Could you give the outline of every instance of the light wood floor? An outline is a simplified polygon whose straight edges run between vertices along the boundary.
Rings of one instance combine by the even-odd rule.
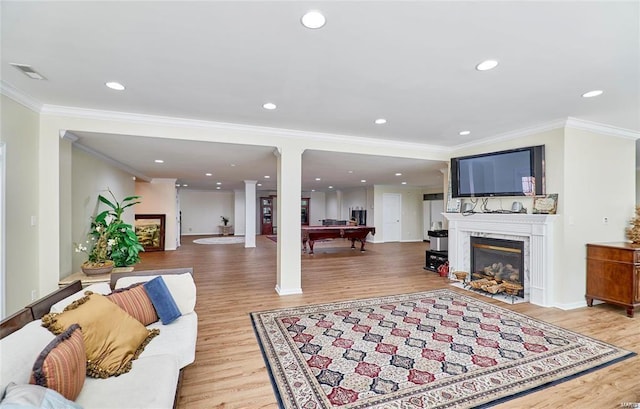
[[[422,291],[450,286],[436,274],[423,269],[427,243],[404,243],[368,244],[366,253],[349,250],[344,241],[337,240],[316,244],[316,255],[302,255],[302,287],[304,294],[279,297],[274,289],[276,282],[276,243],[258,235],[255,249],[244,249],[243,244],[201,245],[191,243],[198,236],[182,236],[182,247],[175,251],[145,253],[136,270],[192,266],[197,287],[198,336],[195,362],[185,369],[182,387],[179,393],[178,409],[231,408],[277,408],[276,400],[263,359],[251,325],[250,312],[292,306]],[[504,408],[620,408],[624,402],[640,402],[640,358],[636,356],[608,367],[495,407]],[[619,346],[640,354],[640,312],[635,319],[626,318],[624,309],[603,304],[569,311],[539,307],[527,303],[510,305],[477,295],[481,299]]]

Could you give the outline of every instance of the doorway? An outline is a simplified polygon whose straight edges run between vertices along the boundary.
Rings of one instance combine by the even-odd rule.
[[[383,242],[395,242],[400,241],[401,237],[401,194],[393,193],[383,193]]]

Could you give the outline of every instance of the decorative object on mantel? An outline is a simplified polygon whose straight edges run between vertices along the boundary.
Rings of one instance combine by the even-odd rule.
[[[533,204],[533,209],[532,213],[537,214],[556,214],[557,206],[558,194],[549,194],[545,196],[535,197]]]
[[[630,221],[631,227],[626,228],[626,236],[632,243],[636,244],[640,244],[640,206],[636,206],[635,215]]]
[[[91,220],[89,239],[84,243],[74,244],[76,252],[85,252],[88,256],[88,260],[83,263],[81,268],[85,274],[90,275],[105,274],[115,267],[124,267],[132,265],[140,261],[139,252],[144,250],[139,242],[132,225],[122,221],[122,215],[125,209],[139,203],[140,196],[128,196],[119,203],[111,190],[107,189],[114,202],[99,194],[97,199],[111,208],[100,213]]]
[[[229,218],[228,218],[224,216],[220,216],[220,217],[222,221],[224,226],[228,226],[227,225],[229,222]]]

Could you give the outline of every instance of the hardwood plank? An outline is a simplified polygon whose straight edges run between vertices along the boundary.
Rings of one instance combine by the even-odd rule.
[[[243,244],[201,245],[192,243],[198,236],[182,236],[182,245],[178,250],[142,254],[142,261],[135,270],[167,268],[193,267],[197,290],[197,312],[200,319],[195,362],[184,370],[184,376],[178,399],[178,409],[233,408],[277,408],[277,403],[249,316],[250,312],[293,306],[422,291],[439,288],[450,288],[458,291],[435,273],[424,270],[426,243],[367,243],[365,253],[350,249],[349,240],[336,240],[316,243],[314,255],[302,254],[302,286],[304,294],[279,297],[274,289],[276,282],[276,244],[262,236],[257,237],[255,249],[245,249]],[[549,388],[503,403],[495,408],[618,408],[624,402],[640,402],[640,358],[637,356]],[[640,353],[640,318],[628,318],[623,308],[604,304],[567,311],[540,307],[526,303],[511,305],[463,291],[468,295],[601,340]]]

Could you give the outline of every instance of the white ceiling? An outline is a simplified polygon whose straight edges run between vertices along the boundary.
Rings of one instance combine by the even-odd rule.
[[[85,108],[278,128],[417,143],[452,148],[512,131],[572,117],[638,132],[640,128],[640,2],[464,1],[263,1],[45,2],[1,1],[1,77],[3,88],[27,96],[45,106]],[[223,189],[242,188],[242,179],[259,180],[275,190],[275,158],[271,148],[166,140],[75,132],[78,142],[129,167],[141,177],[175,178],[194,187],[209,188],[221,180]],[[303,157],[303,189],[345,188],[367,184],[400,183],[394,172],[402,172],[404,181],[413,186],[441,186],[442,163],[322,152],[306,152]],[[328,21],[324,28],[310,31],[300,24],[300,16],[311,8],[324,12]],[[46,82],[31,80],[8,63],[28,64],[47,78]],[[489,57],[501,63],[493,71],[479,72],[473,67]],[[119,81],[128,88],[121,93],[105,88],[105,81]],[[583,99],[580,94],[595,89],[605,90],[601,97]],[[275,102],[279,108],[269,112],[261,107],[264,102]],[[146,161],[154,157],[166,160],[162,167]],[[373,121],[383,116],[389,123],[376,126]],[[125,138],[128,147],[126,155],[120,147]],[[461,130],[471,130],[470,136],[459,136]]]

